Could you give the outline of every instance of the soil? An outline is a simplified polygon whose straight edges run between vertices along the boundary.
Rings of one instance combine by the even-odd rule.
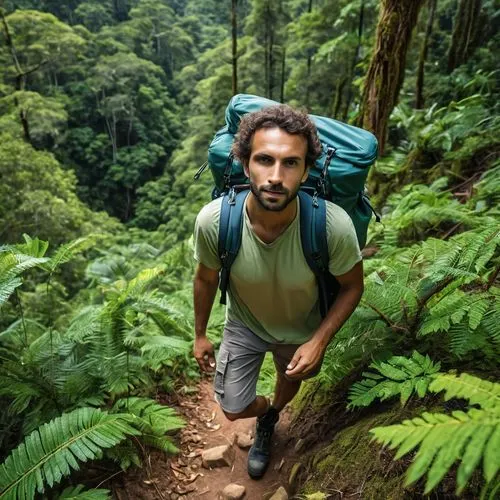
[[[291,494],[291,489],[288,481],[291,469],[298,460],[295,450],[296,440],[289,436],[290,413],[286,409],[282,412],[274,433],[271,462],[264,477],[258,480],[251,479],[247,473],[247,457],[248,449],[240,449],[235,442],[236,433],[255,434],[255,418],[239,420],[232,422],[226,419],[219,406],[214,400],[211,380],[203,379],[200,383],[197,392],[179,400],[176,410],[185,418],[187,425],[180,433],[177,443],[180,450],[179,454],[169,456],[159,451],[150,451],[143,467],[116,478],[113,482],[113,495],[118,500],[156,499],[167,500],[213,500],[221,498],[220,494],[224,487],[233,482],[246,487],[245,499],[267,499],[282,485]],[[235,452],[235,458],[232,467],[220,467],[209,470],[202,467],[201,452],[205,449],[225,444],[232,445]]]

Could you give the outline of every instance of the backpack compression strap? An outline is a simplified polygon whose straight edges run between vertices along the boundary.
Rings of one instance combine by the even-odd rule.
[[[329,308],[329,296],[328,292],[327,281],[329,258],[328,244],[326,230],[326,203],[324,199],[320,198],[314,198],[300,190],[298,194],[300,202],[300,230],[303,253],[310,268],[315,275],[318,283],[318,287],[321,317],[325,317]]]
[[[218,254],[222,265],[220,275],[219,287],[221,292],[220,303],[225,305],[227,290],[229,282],[230,269],[237,255],[241,245],[243,221],[243,209],[247,195],[250,190],[244,190],[236,193],[233,187],[228,194],[224,195],[221,206],[218,241]]]

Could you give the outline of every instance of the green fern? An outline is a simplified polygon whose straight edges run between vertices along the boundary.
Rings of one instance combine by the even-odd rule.
[[[101,457],[103,449],[112,447],[125,439],[129,435],[137,435],[141,433],[131,425],[131,416],[124,414],[109,414],[93,408],[81,408],[57,418],[35,430],[11,453],[0,467],[0,495],[6,500],[15,500],[19,498],[33,498],[36,491],[43,494],[46,483],[51,487],[73,471],[79,469],[78,461],[92,460]]]
[[[166,434],[183,428],[185,424],[182,418],[178,417],[173,409],[163,405],[159,404],[153,400],[147,398],[131,397],[118,400],[115,404],[113,410],[116,411],[125,411],[135,417],[134,423],[137,428],[141,430],[142,434],[141,440],[146,444],[150,446],[155,447],[168,453],[176,453],[178,450],[171,440]]]
[[[67,488],[56,497],[56,500],[107,500],[111,498],[110,491],[105,489],[100,489],[84,490],[84,485],[78,485],[74,487],[72,486]]]
[[[427,473],[427,479],[424,493],[428,494],[442,479],[456,461],[460,461],[457,473],[457,494],[461,493],[481,460],[483,461],[483,473],[486,484],[490,483],[496,476],[500,467],[500,391],[500,384],[490,382],[465,374],[458,377],[447,374],[439,374],[428,388],[435,393],[445,389],[445,400],[455,397],[468,399],[471,404],[479,405],[480,409],[472,408],[466,413],[462,411],[455,411],[450,415],[424,412],[420,417],[405,421],[401,424],[375,428],[370,431],[376,440],[392,449],[399,448],[394,459],[398,459],[418,447],[418,451],[406,475],[406,485],[411,485]]]
[[[423,397],[426,393],[433,376],[440,368],[440,363],[433,363],[429,357],[414,351],[410,359],[400,356],[393,356],[385,362],[372,362],[369,367],[376,369],[379,373],[363,372],[364,379],[351,387],[348,398],[350,402],[348,408],[368,406],[377,398],[382,401],[400,394],[401,405],[405,404],[413,393],[417,393],[419,397]]]

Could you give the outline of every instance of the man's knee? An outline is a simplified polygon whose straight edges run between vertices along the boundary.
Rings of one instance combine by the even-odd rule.
[[[237,412],[233,411],[230,411],[226,410],[221,404],[220,406],[224,414],[228,420],[233,421],[237,420],[241,418],[247,418],[247,412],[252,405],[253,403],[248,404],[243,410]]]
[[[237,420],[242,417],[241,416],[242,412],[236,413],[227,412],[226,410],[222,409],[223,412],[225,416],[229,421],[233,421]]]

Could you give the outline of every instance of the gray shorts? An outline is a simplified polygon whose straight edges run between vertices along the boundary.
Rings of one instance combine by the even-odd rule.
[[[215,398],[225,412],[232,413],[240,413],[256,399],[256,387],[260,371],[266,352],[272,352],[275,365],[278,372],[284,374],[288,365],[299,345],[295,344],[275,344],[264,341],[241,323],[233,321],[228,321],[225,326],[222,342],[218,353],[214,385]],[[320,371],[321,365],[315,370],[303,378],[309,378],[315,376]]]

